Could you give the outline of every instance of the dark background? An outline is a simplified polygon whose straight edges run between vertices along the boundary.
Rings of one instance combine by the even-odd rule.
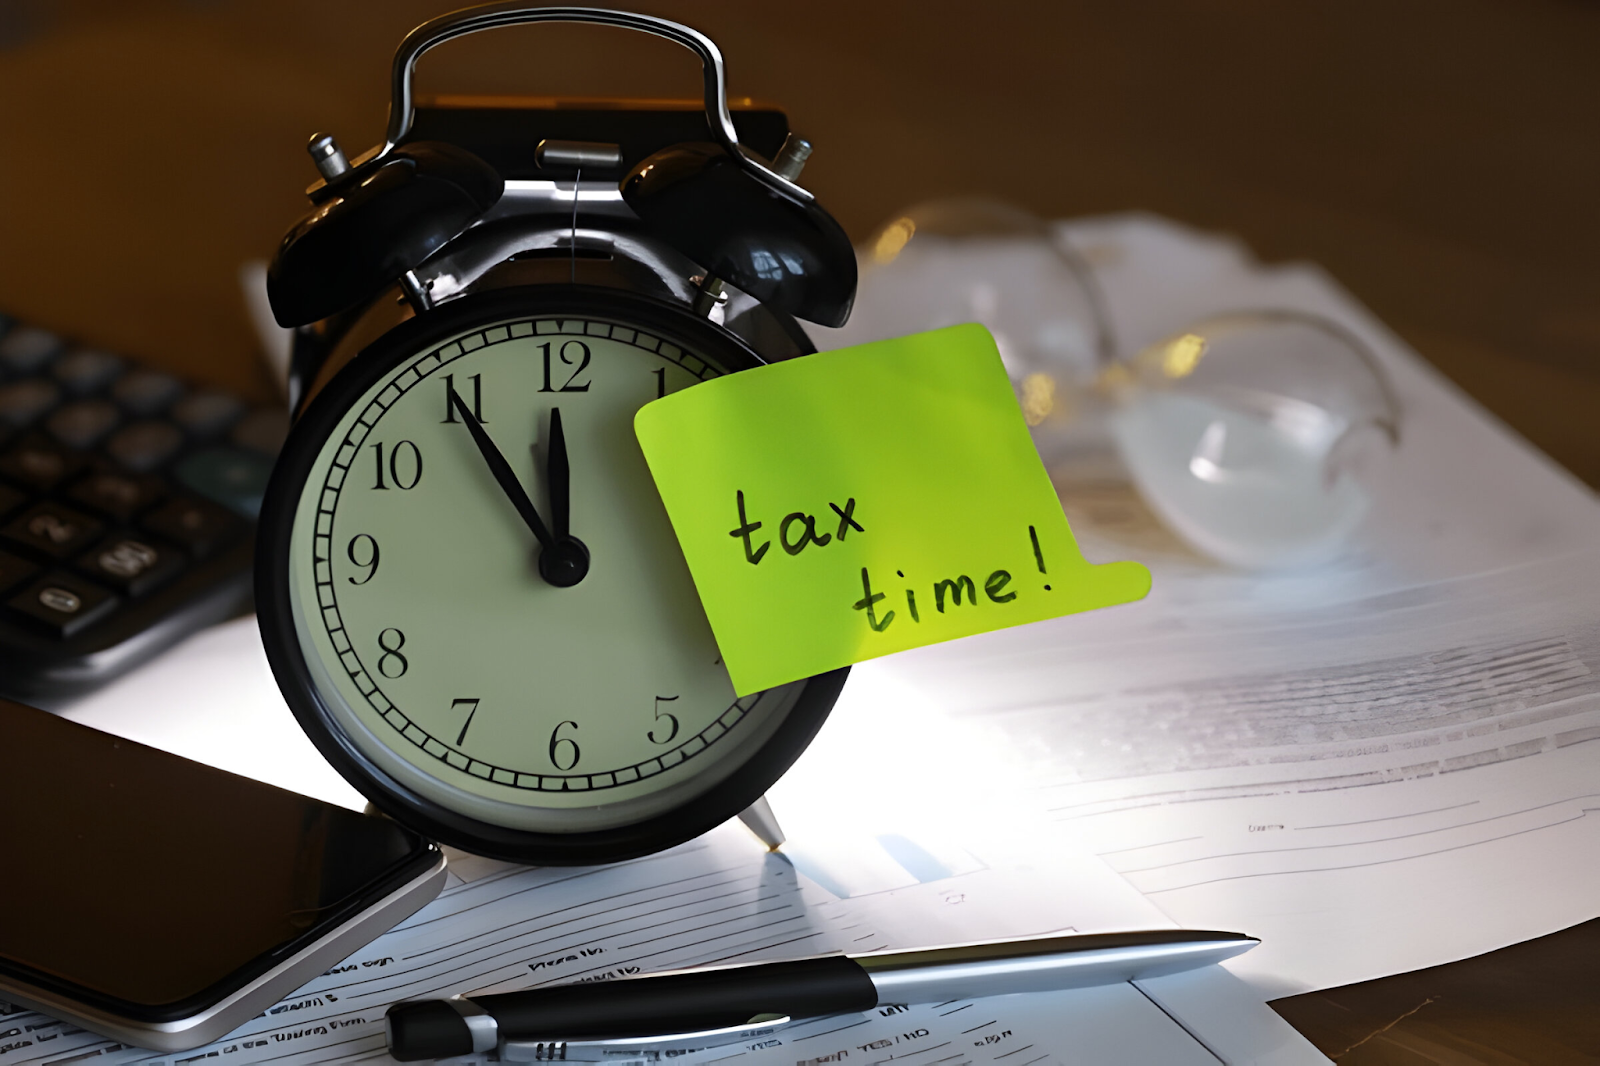
[[[1575,0],[1118,1],[1114,3],[666,2],[637,5],[707,30],[727,53],[733,92],[783,104],[817,149],[805,179],[857,239],[912,200],[959,191],[996,193],[1049,218],[1140,207],[1241,235],[1263,258],[1319,261],[1449,376],[1590,484],[1600,484],[1600,209],[1600,6]],[[265,256],[304,204],[298,192],[315,176],[302,146],[313,129],[328,129],[354,154],[382,137],[391,49],[413,24],[455,5],[439,0],[2,0],[0,21],[0,305],[84,338],[267,396],[234,280],[240,260]],[[516,28],[442,47],[422,62],[422,90],[693,96],[694,60],[668,45],[612,30]]]
[[[909,202],[952,193],[994,193],[1048,218],[1141,208],[1239,235],[1265,260],[1315,259],[1465,390],[1594,487],[1600,479],[1600,5],[1569,0],[1120,0],[1097,3],[698,2],[638,0],[635,6],[706,30],[728,56],[732,93],[782,105],[817,148],[804,179],[857,240]],[[272,396],[239,295],[237,265],[270,255],[315,175],[302,146],[314,129],[332,132],[352,155],[382,138],[392,48],[412,25],[456,5],[438,0],[0,0],[0,308],[86,341],[266,399]],[[1341,1063],[1600,1063],[1600,969],[1594,924],[1506,957],[1282,1003],[1280,1009]],[[421,63],[420,91],[695,96],[695,61],[670,45],[608,30],[531,27],[446,44]]]

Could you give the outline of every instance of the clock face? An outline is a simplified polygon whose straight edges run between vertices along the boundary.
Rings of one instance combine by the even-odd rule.
[[[285,579],[294,641],[323,723],[394,788],[479,823],[541,833],[591,833],[665,816],[737,773],[777,732],[804,695],[807,682],[737,698],[633,432],[633,415],[648,401],[754,362],[743,350],[615,313],[592,301],[587,311],[488,315],[452,331],[413,331],[423,343],[388,354],[322,423],[291,502]],[[558,542],[562,527],[588,551],[586,572],[567,542]],[[552,580],[539,562],[550,551],[567,564]]]

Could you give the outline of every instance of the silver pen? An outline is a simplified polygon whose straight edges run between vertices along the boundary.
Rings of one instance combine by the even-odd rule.
[[[905,1004],[1109,984],[1189,970],[1230,958],[1255,946],[1259,940],[1237,933],[1183,929],[1019,939],[918,950],[826,955],[779,962],[705,967],[630,978],[469,997],[395,1004],[385,1016],[390,1054],[402,1062],[496,1051],[503,1062],[652,1062],[673,1054],[771,1037],[796,1020],[870,1010],[882,1004]]]

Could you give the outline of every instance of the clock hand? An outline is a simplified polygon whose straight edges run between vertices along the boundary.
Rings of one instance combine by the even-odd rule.
[[[587,576],[590,560],[588,549],[581,540],[570,534],[570,470],[559,408],[551,408],[546,472],[555,540],[553,545],[540,553],[539,566],[541,576],[549,583],[558,587],[571,587]]]
[[[552,536],[508,464],[459,395],[451,390],[448,395],[452,406],[467,428],[496,481],[541,545],[538,566],[541,577],[555,587],[571,587],[586,577],[589,566],[588,547],[571,535]],[[565,487],[562,491],[562,523],[565,524]],[[565,449],[563,440],[561,446],[564,472]]]
[[[559,408],[551,408],[546,474],[550,494],[552,522],[555,538],[566,539],[570,534],[570,471]]]
[[[456,412],[467,427],[475,445],[481,454],[494,478],[543,548],[547,551],[556,543],[506,461],[460,396],[449,389],[449,399]]]

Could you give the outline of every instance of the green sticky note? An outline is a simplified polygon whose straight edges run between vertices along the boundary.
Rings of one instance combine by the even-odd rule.
[[[1135,561],[1093,565],[1083,559],[1029,435],[992,337],[981,325],[970,324],[828,352],[713,379],[643,406],[634,428],[681,546],[737,693],[743,695],[892,652],[1138,599],[1150,589],[1149,571]]]

